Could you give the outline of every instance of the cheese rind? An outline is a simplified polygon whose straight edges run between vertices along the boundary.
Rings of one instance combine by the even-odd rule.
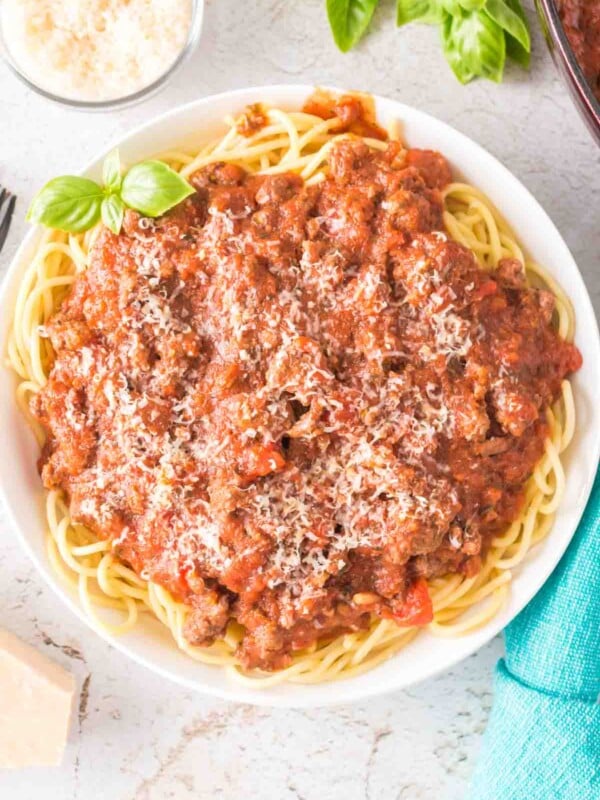
[[[0,768],[16,768],[35,765],[46,766],[57,765],[61,762],[68,734],[75,688],[75,677],[57,664],[7,631],[0,630]]]

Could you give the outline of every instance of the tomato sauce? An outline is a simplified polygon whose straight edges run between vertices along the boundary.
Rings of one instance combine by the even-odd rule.
[[[596,98],[600,101],[600,0],[558,0],[558,8],[565,32],[581,68]]]
[[[552,328],[553,298],[548,292],[526,287],[520,263],[506,259],[492,276],[480,269],[471,253],[444,234],[440,191],[452,176],[443,156],[390,143],[383,153],[353,139],[337,142],[329,156],[329,176],[311,187],[294,174],[252,175],[232,164],[212,164],[192,176],[196,194],[157,221],[129,211],[119,237],[104,228],[93,249],[90,264],[46,329],[57,357],[46,385],[33,402],[33,411],[49,434],[40,463],[44,485],[66,491],[74,518],[111,542],[115,553],[141,576],[162,585],[191,607],[184,634],[192,644],[210,644],[235,619],[246,629],[238,654],[245,667],[284,668],[294,652],[321,639],[367,627],[373,614],[407,625],[428,623],[433,613],[425,579],[453,572],[476,575],[492,537],[505,529],[521,510],[524,484],[543,451],[546,407],[559,395],[561,380],[582,363],[577,348],[560,340]]]
[[[338,96],[324,90],[316,90],[306,102],[303,109],[304,112],[326,119],[338,119],[337,132],[349,132],[359,136],[385,141],[388,137],[387,132],[377,124],[373,98],[365,94],[350,94]]]

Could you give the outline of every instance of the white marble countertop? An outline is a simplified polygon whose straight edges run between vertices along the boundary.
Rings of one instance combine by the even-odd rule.
[[[492,668],[503,648],[498,639],[445,675],[414,688],[358,705],[303,711],[272,710],[229,704],[184,691],[125,659],[74,618],[44,585],[17,545],[5,519],[0,514],[0,595],[1,623],[75,672],[84,691],[62,768],[0,773],[0,796],[23,800],[43,797],[47,800],[184,800],[260,798],[278,800],[457,800],[464,795],[491,703]],[[322,0],[208,0],[202,41],[191,61],[164,92],[140,106],[118,113],[90,115],[52,106],[25,89],[0,65],[0,182],[18,194],[17,216],[0,262],[2,275],[25,228],[22,218],[34,191],[53,175],[72,172],[127,129],[180,103],[230,88],[270,83],[315,82],[379,92],[423,109],[464,131],[497,156],[535,195],[552,217],[576,257],[598,311],[600,307],[600,152],[585,129],[556,74],[538,31],[534,37],[533,65],[529,75],[511,67],[502,86],[480,82],[461,88],[445,65],[434,29],[416,26],[398,31],[393,24],[393,2],[382,2],[370,36],[354,53],[342,57],[331,43]],[[527,3],[530,19],[535,23],[531,2]]]

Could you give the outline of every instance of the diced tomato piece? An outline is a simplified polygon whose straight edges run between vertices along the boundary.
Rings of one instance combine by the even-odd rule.
[[[480,300],[487,296],[495,293],[498,287],[496,281],[490,279],[486,281],[473,292],[471,299],[474,300]]]
[[[433,607],[426,580],[423,578],[419,578],[409,587],[404,604],[399,610],[394,612],[393,617],[397,624],[402,626],[425,625],[432,621],[433,617]]]
[[[251,479],[264,476],[282,469],[286,463],[284,458],[277,448],[275,444],[267,445],[255,445],[245,451],[245,467],[244,472],[245,476]]]

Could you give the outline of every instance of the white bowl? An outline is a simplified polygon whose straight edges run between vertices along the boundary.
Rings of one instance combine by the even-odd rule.
[[[595,315],[578,269],[558,231],[534,198],[504,166],[470,139],[434,118],[392,100],[376,97],[377,117],[384,125],[393,119],[400,119],[406,140],[413,146],[436,149],[445,155],[462,178],[483,190],[511,223],[531,254],[553,274],[570,296],[574,306],[577,325],[576,341],[583,355],[583,366],[573,380],[578,421],[575,437],[565,457],[567,481],[565,494],[550,535],[515,572],[510,599],[505,608],[481,630],[457,639],[436,638],[425,631],[393,658],[366,674],[335,683],[311,685],[286,684],[266,690],[255,690],[236,683],[221,669],[197,663],[178,650],[167,630],[148,616],[132,632],[117,638],[100,634],[129,657],[160,674],[187,687],[232,700],[281,707],[306,707],[353,701],[408,686],[449,668],[488,642],[527,604],[555,567],[576,529],[591,489],[600,450],[600,385],[594,373],[600,360],[600,343]],[[77,599],[60,582],[47,561],[44,540],[43,493],[36,467],[38,449],[13,397],[16,381],[8,369],[2,366],[0,385],[0,429],[1,433],[0,490],[16,532],[42,576],[79,618],[90,624]],[[180,143],[199,141],[221,129],[224,115],[241,111],[246,104],[259,101],[289,109],[298,109],[314,88],[310,86],[275,86],[244,89],[202,99],[168,112],[117,141],[124,162],[134,162]],[[0,294],[0,348],[4,353],[14,299],[25,261],[37,241],[39,230],[31,230],[17,253]],[[97,177],[105,152],[84,169],[83,173]]]

